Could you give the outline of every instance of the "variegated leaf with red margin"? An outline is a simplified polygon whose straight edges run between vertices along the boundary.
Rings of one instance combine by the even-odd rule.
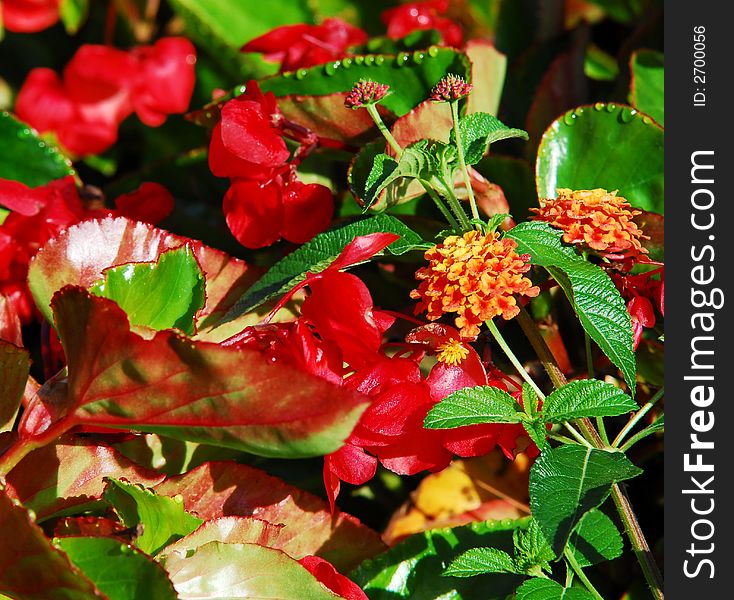
[[[25,600],[67,600],[71,598],[78,600],[99,600],[107,598],[97,590],[93,583],[71,564],[66,555],[53,547],[28,511],[8,496],[4,488],[0,485],[0,529],[3,541],[0,545],[0,594]]]
[[[106,268],[128,263],[156,261],[163,252],[189,244],[205,276],[206,304],[198,316],[198,328],[203,329],[213,325],[260,275],[259,271],[221,251],[206,246],[198,241],[178,236],[144,223],[121,218],[109,218],[85,221],[69,228],[46,244],[32,260],[29,271],[29,285],[37,305],[47,319],[52,322],[50,303],[54,294],[66,285],[78,285],[87,287],[101,278]]]
[[[100,500],[105,487],[104,477],[124,478],[129,481],[150,486],[160,483],[164,476],[138,466],[115,450],[105,445],[97,444],[92,441],[68,436],[57,442],[32,451],[13,468],[7,476],[8,493],[34,511],[39,521],[64,513],[78,513],[91,508]]]
[[[28,350],[21,348],[10,342],[0,339],[0,432],[12,430],[29,375],[30,361]]]
[[[150,339],[144,339],[131,331],[126,315],[113,301],[91,295],[83,288],[68,286],[53,296],[52,305],[57,330],[67,358],[69,375],[64,400],[56,399],[48,408],[49,420],[40,420],[37,428],[28,428],[26,420],[44,412],[37,406],[45,401],[40,393],[20,423],[27,436],[48,437],[53,430],[62,433],[77,425],[135,430],[166,435],[175,438],[235,448],[263,456],[293,458],[325,455],[338,449],[351,432],[366,405],[365,397],[284,364],[274,364],[258,351],[190,340],[171,330],[158,332]]]
[[[230,516],[254,517],[272,524],[282,524],[283,528],[277,532],[277,546],[296,558],[312,553],[329,561],[339,570],[345,572],[353,568],[363,560],[382,552],[385,548],[378,534],[360,523],[357,519],[339,511],[332,515],[326,502],[320,498],[291,486],[280,480],[252,467],[226,462],[210,462],[185,474],[171,478],[155,487],[157,493],[170,496],[182,494],[186,511],[194,513],[205,521]]]
[[[473,86],[472,94],[468,97],[466,113],[483,112],[496,116],[498,112],[504,84],[507,62],[506,56],[497,50],[492,43],[485,40],[475,39],[467,42],[464,51],[471,63],[471,82]]]

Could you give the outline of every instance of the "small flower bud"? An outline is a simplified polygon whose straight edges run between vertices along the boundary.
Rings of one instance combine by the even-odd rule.
[[[345,99],[345,106],[352,109],[361,108],[378,102],[386,96],[389,90],[390,86],[370,80],[362,79],[357,82],[347,95]]]
[[[461,99],[469,95],[473,88],[472,84],[467,83],[462,77],[454,74],[449,74],[440,80],[431,93],[430,99],[436,102],[449,102]]]

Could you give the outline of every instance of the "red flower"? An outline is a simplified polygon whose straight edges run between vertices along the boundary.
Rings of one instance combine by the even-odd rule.
[[[164,187],[154,183],[145,183],[137,190],[119,197],[116,202],[117,210],[85,208],[80,198],[73,177],[69,176],[32,189],[19,182],[0,179],[0,205],[10,208],[11,212],[0,226],[0,293],[10,300],[23,323],[31,322],[34,314],[34,304],[26,283],[29,263],[43,245],[62,230],[82,220],[110,215],[119,215],[147,222],[154,223],[166,216],[173,208],[173,198]]]
[[[298,562],[326,587],[337,595],[346,600],[367,600],[367,597],[360,587],[335,569],[331,563],[319,557],[310,555],[302,558]]]
[[[242,47],[242,52],[256,52],[264,54],[266,61],[281,62],[280,71],[289,71],[321,64],[346,57],[348,48],[365,43],[369,37],[364,31],[337,18],[327,18],[321,25],[298,24],[279,27],[249,42]]]
[[[643,329],[654,327],[656,323],[654,305],[664,317],[664,266],[653,270],[637,274],[628,274],[610,273],[612,279],[622,295],[627,301],[627,310],[631,317],[633,332],[633,348],[636,350],[642,338]],[[660,278],[655,278],[655,274],[659,274]]]
[[[386,24],[388,37],[396,39],[404,37],[415,31],[434,29],[440,33],[444,43],[449,46],[458,47],[463,44],[463,34],[459,25],[442,15],[446,13],[449,7],[449,0],[426,0],[422,2],[409,3],[384,11],[381,15],[382,21]]]
[[[128,52],[106,46],[82,45],[64,69],[62,80],[55,72],[45,68],[33,69],[21,88],[16,103],[16,112],[20,118],[41,132],[54,132],[60,144],[76,155],[96,154],[104,151],[116,141],[119,124],[135,111],[144,123],[153,126],[161,125],[168,114],[186,111],[193,90],[195,50],[189,42],[182,38],[163,38],[151,46],[142,46]]]
[[[9,31],[23,33],[38,32],[51,26],[59,20],[59,0],[3,0],[0,4],[2,14],[0,20]]]

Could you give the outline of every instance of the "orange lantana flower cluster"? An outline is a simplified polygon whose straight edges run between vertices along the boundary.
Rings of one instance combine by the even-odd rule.
[[[564,231],[563,240],[567,243],[576,244],[604,255],[623,255],[627,257],[634,257],[648,253],[639,240],[648,239],[633,220],[641,211],[633,209],[625,198],[616,195],[617,191],[609,192],[603,189],[583,190],[574,191],[560,187],[557,191],[558,196],[555,200],[551,199],[542,200],[542,207],[530,209],[537,214],[535,219],[544,221]]]
[[[538,295],[539,289],[524,275],[530,268],[528,255],[519,256],[515,251],[516,243],[509,239],[500,239],[497,233],[484,234],[477,231],[471,231],[459,236],[451,236],[427,251],[424,255],[429,265],[417,271],[416,278],[421,281],[418,288],[411,292],[411,297],[420,300],[415,312],[426,311],[428,320],[438,320],[443,314],[458,313],[455,322],[463,338],[474,338],[479,332],[479,326],[485,321],[501,315],[504,319],[511,319],[519,313],[515,294],[533,297]]]

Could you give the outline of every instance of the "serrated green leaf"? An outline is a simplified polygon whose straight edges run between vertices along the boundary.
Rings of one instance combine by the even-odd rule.
[[[59,14],[67,33],[72,34],[77,32],[87,17],[89,9],[89,0],[61,0],[59,7]]]
[[[515,564],[513,558],[507,553],[501,550],[494,548],[481,547],[471,549],[461,554],[453,560],[443,572],[443,576],[460,577],[472,577],[488,573],[518,573],[515,568]]]
[[[546,441],[547,431],[545,422],[540,418],[536,418],[530,421],[523,421],[523,426],[527,434],[541,451],[545,448],[547,440]]]
[[[46,184],[53,180],[75,174],[71,161],[62,154],[57,148],[45,141],[41,140],[35,132],[26,124],[4,111],[0,111],[0,178],[18,181],[31,187],[35,187]]]
[[[469,425],[488,423],[517,423],[523,421],[522,408],[516,400],[505,391],[495,387],[487,386],[478,386],[473,388],[465,388],[452,393],[432,408],[425,417],[424,426],[429,429],[449,429]]]
[[[323,585],[297,561],[281,551],[254,544],[227,544],[215,541],[207,543],[189,554],[185,552],[167,555],[164,564],[180,600],[248,599],[257,600],[268,598],[282,600],[336,600],[340,597],[333,593]]]
[[[459,128],[466,164],[471,165],[478,163],[487,152],[491,144],[504,139],[517,138],[528,139],[528,134],[524,130],[509,128],[498,119],[490,114],[481,112],[476,112],[460,118],[459,123]],[[450,141],[455,144],[456,140],[455,131],[451,130]]]
[[[272,266],[265,275],[247,290],[234,305],[220,323],[225,323],[259,306],[272,298],[283,294],[305,279],[307,272],[316,273],[323,271],[334,261],[345,246],[358,236],[379,232],[389,232],[402,236],[386,248],[391,254],[400,255],[412,249],[425,246],[420,236],[397,219],[388,215],[381,214],[345,225],[319,234],[311,240]]]
[[[425,52],[401,53],[394,55],[375,55],[355,56],[310,68],[300,69],[295,73],[286,73],[264,79],[259,83],[263,91],[271,91],[278,97],[293,95],[304,96],[322,96],[339,92],[348,92],[360,78],[370,79],[390,86],[392,92],[379,103],[399,117],[404,115],[428,98],[433,87],[447,74],[454,73],[467,79],[471,78],[471,65],[466,55],[454,49],[434,47]],[[420,59],[414,59],[420,53]]]
[[[623,299],[611,279],[601,268],[586,261],[576,254],[573,249],[562,245],[561,240],[562,232],[543,222],[524,222],[507,232],[505,236],[518,243],[517,252],[530,254],[532,263],[546,268],[563,289],[584,329],[608,357],[621,370],[633,396],[635,391],[636,367],[631,319]]]
[[[205,298],[204,288],[205,284],[204,277],[190,247],[186,245],[161,254],[157,261],[146,263],[132,263],[106,269],[104,273],[104,278],[91,286],[90,291],[96,295],[114,300],[127,314],[132,325],[141,325],[157,330],[176,328],[192,336],[195,331],[194,320],[196,313],[204,306]]]
[[[664,134],[662,128],[649,117],[628,106],[602,103],[575,109],[556,119],[545,132],[539,146],[536,164],[536,185],[540,198],[556,198],[556,188],[585,189],[603,188],[617,191],[635,207],[660,214],[664,214]]]
[[[142,532],[135,540],[136,547],[147,554],[155,555],[167,545],[193,532],[203,521],[185,511],[182,500],[158,495],[151,490],[142,486],[115,479],[108,479],[106,488],[103,495],[105,500],[113,507],[127,528],[142,525]]]
[[[552,580],[544,578],[534,578],[524,582],[517,590],[515,600],[594,600],[594,596],[584,589],[579,587],[567,588]]]
[[[385,154],[378,154],[374,159],[373,165],[367,178],[364,191],[358,196],[364,200],[366,210],[375,202],[381,192],[390,185],[402,179],[414,179],[419,178],[427,180],[436,173],[438,166],[437,159],[431,155],[427,140],[422,140],[405,148],[399,162]]]
[[[505,600],[521,581],[521,577],[513,574],[497,573],[465,578],[443,577],[440,568],[465,551],[478,547],[489,547],[508,553],[512,551],[512,531],[528,526],[529,518],[509,522],[498,522],[476,523],[451,529],[435,529],[411,536],[384,553],[364,562],[350,574],[350,578],[363,588],[369,598],[398,600],[407,599],[436,600],[448,598],[455,600]]]
[[[582,417],[593,417],[616,416],[636,410],[638,406],[631,398],[616,386],[594,379],[573,381],[554,391],[545,399],[543,407],[543,418],[550,423],[561,423]]]
[[[618,530],[610,518],[600,510],[593,509],[582,517],[569,539],[569,549],[581,567],[586,567],[616,558],[621,555],[624,547],[623,540]]]
[[[649,50],[638,50],[632,54],[630,61],[630,67],[632,75],[630,86],[630,103],[644,113],[656,120],[660,125],[664,125],[664,58],[662,53]]]
[[[555,559],[556,555],[543,534],[536,520],[532,519],[527,529],[523,530],[517,529],[513,535],[513,539],[515,547],[515,563],[519,571],[531,575],[539,575],[541,571],[551,572],[549,562]]]
[[[639,475],[642,471],[630,462],[623,453],[600,450],[577,445],[566,445],[555,449],[547,448],[540,456],[531,469],[529,486],[531,510],[545,536],[558,556],[562,553],[572,530],[586,512],[600,505],[608,496],[613,484]]]
[[[522,395],[523,407],[529,416],[533,417],[537,414],[539,405],[539,400],[538,396],[531,386],[527,382],[523,382],[521,390]]]
[[[163,600],[176,600],[177,596],[171,582],[162,567],[148,556],[113,538],[99,537],[63,537],[55,541],[75,566],[81,570],[109,600],[148,600],[152,598]]]

